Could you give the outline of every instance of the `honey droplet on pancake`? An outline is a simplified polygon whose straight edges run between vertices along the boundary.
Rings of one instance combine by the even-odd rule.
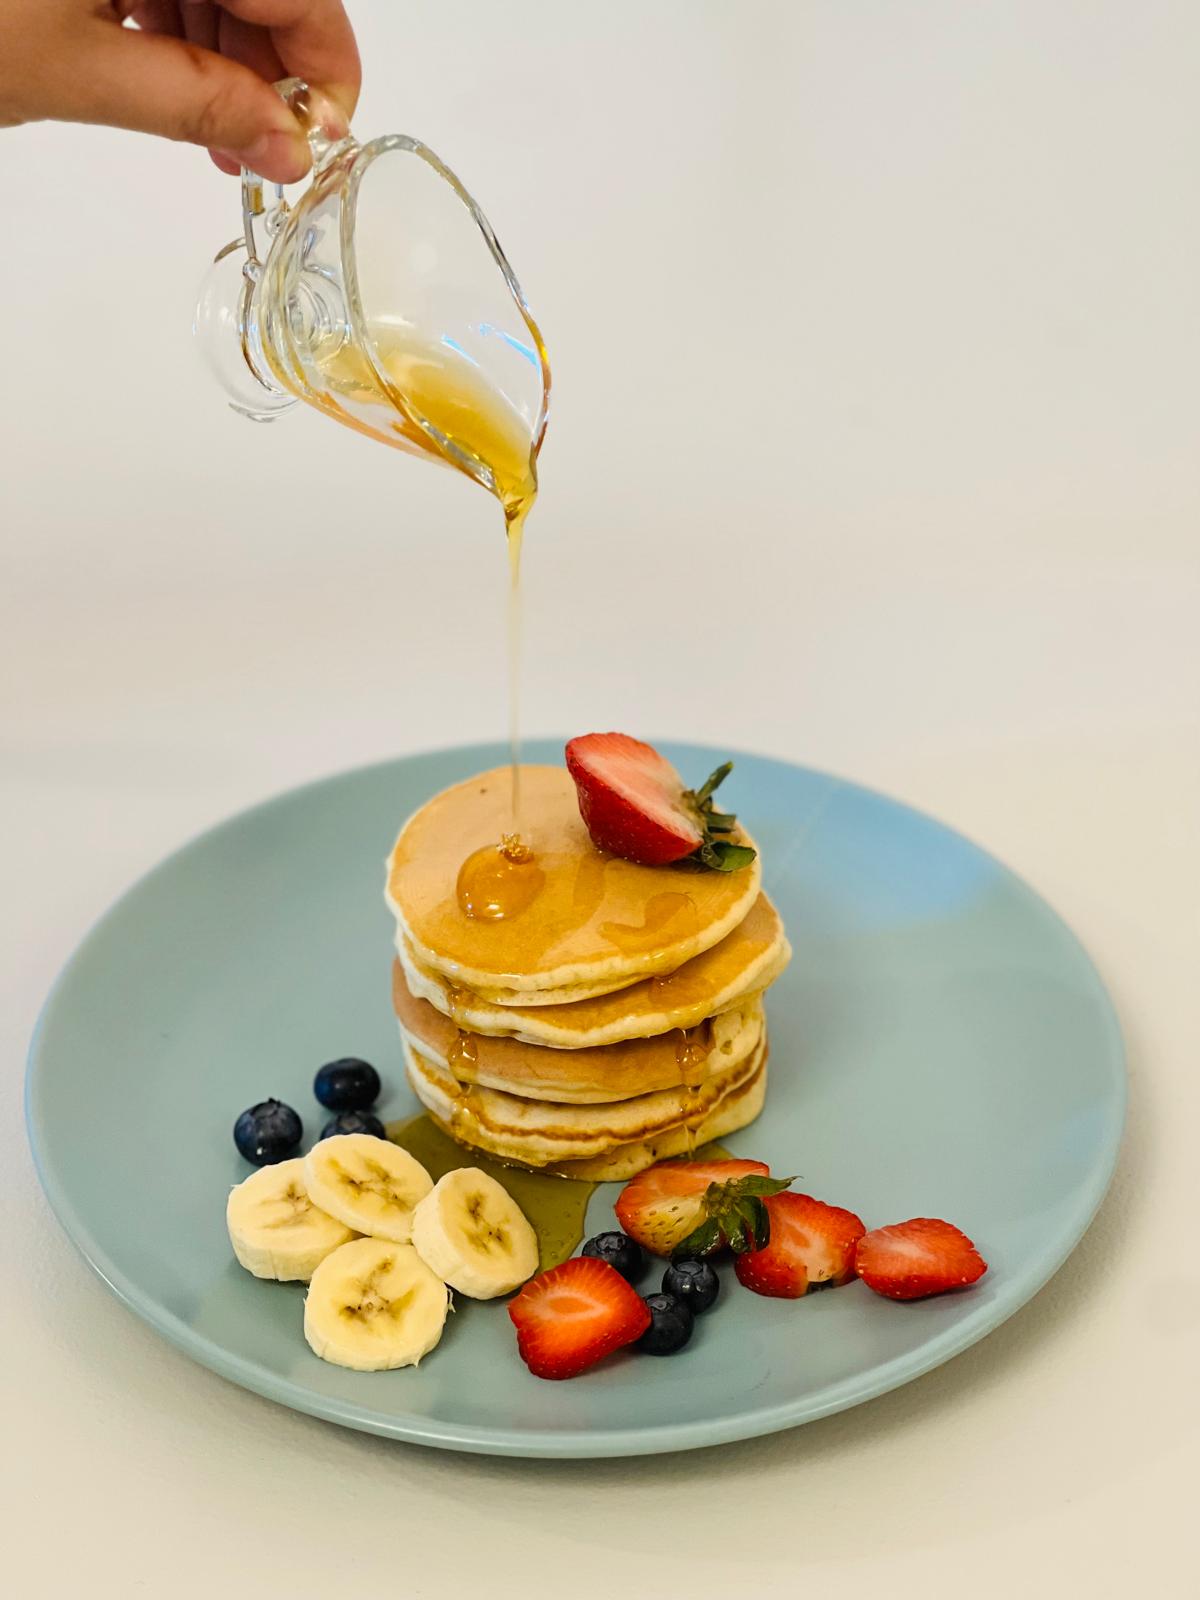
[[[670,1008],[677,1012],[680,1008],[689,1007],[711,995],[713,985],[702,975],[689,971],[692,962],[672,973],[653,976],[647,980],[649,1000],[654,1004]]]
[[[464,1064],[474,1064],[478,1059],[478,1044],[473,1036],[460,1030],[447,1051],[447,1065],[452,1071],[458,1066]]]
[[[691,1030],[678,1029],[675,1045],[675,1057],[680,1070],[682,1084],[692,1090],[704,1079],[707,1060],[710,1053],[710,1045],[704,1037],[705,1025]]]
[[[705,1107],[699,1089],[684,1081],[681,1096],[681,1121],[679,1125],[685,1139],[685,1151],[688,1158],[693,1157],[696,1146],[696,1134],[705,1117]]]
[[[666,936],[671,940],[678,940],[694,929],[697,918],[696,903],[689,894],[673,891],[653,895],[647,902],[642,924],[604,923],[600,929],[602,936],[625,953],[641,953],[653,950]]]
[[[445,992],[451,1018],[457,1021],[462,1015],[473,999],[472,991],[464,987],[448,985]]]
[[[461,866],[457,877],[456,892],[459,907],[466,916],[474,920],[497,921],[513,918],[528,908],[537,897],[545,881],[545,874],[538,865],[531,850],[513,836],[506,836],[505,842],[498,846],[486,846],[472,853]]]
[[[469,1125],[472,1115],[469,1104],[472,1094],[472,1085],[457,1082],[450,1110],[449,1125],[452,1135],[462,1138],[464,1142],[470,1143],[469,1132],[462,1131]]]
[[[707,1022],[689,1030],[682,1029],[675,1030],[675,1057],[680,1073],[680,1080],[683,1093],[683,1129],[686,1141],[686,1151],[689,1157],[694,1154],[697,1130],[705,1118],[706,1110],[700,1087],[706,1075],[707,1062],[711,1049]]]

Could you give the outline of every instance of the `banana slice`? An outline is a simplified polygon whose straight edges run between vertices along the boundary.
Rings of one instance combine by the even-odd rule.
[[[340,1246],[355,1237],[352,1229],[315,1206],[304,1182],[304,1160],[297,1158],[259,1169],[230,1192],[225,1215],[232,1247],[239,1263],[258,1278],[308,1282],[319,1264]]]
[[[359,1371],[389,1370],[415,1364],[439,1343],[449,1307],[449,1291],[410,1245],[366,1237],[345,1244],[328,1256],[314,1272],[305,1303],[304,1336],[315,1354],[329,1362]]]
[[[508,1293],[533,1276],[539,1265],[538,1238],[521,1209],[500,1183],[476,1167],[448,1171],[414,1210],[412,1218],[412,1243],[425,1264],[454,1289],[476,1299],[489,1299]]]
[[[434,1187],[428,1173],[406,1150],[369,1134],[333,1135],[318,1142],[305,1158],[305,1180],[310,1196],[321,1208],[356,1232],[398,1243],[410,1242],[412,1210]]]

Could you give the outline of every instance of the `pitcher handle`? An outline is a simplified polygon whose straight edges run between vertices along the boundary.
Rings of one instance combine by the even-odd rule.
[[[272,240],[282,226],[290,210],[283,185],[272,184],[273,196],[268,203],[262,176],[243,166],[241,173],[242,236],[219,251],[201,286],[192,328],[201,353],[234,410],[256,421],[268,421],[297,405],[297,396],[281,387],[264,356],[257,319],[251,310]],[[273,85],[305,134],[313,156],[312,178],[319,180],[334,161],[355,147],[345,113],[332,97],[301,79],[287,78]],[[255,223],[260,224],[266,236],[260,249]]]
[[[336,101],[324,91],[296,76],[277,81],[273,87],[296,118],[307,139],[312,155],[312,177],[316,178],[334,161],[354,144],[347,117]],[[261,265],[254,233],[254,220],[263,215],[266,209],[263,178],[244,165],[241,170],[243,228],[247,255],[246,268],[258,269]],[[284,186],[275,184],[277,206],[287,206],[283,199]],[[247,276],[257,276],[255,270]]]

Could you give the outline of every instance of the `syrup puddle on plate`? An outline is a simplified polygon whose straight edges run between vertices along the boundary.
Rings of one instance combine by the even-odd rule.
[[[410,1152],[426,1169],[435,1182],[447,1172],[469,1167],[479,1168],[501,1183],[520,1207],[538,1235],[540,1272],[570,1259],[584,1240],[588,1204],[598,1184],[508,1165],[461,1145],[451,1138],[425,1113],[387,1124],[387,1139]],[[730,1159],[730,1152],[718,1143],[709,1143],[691,1153],[689,1158],[712,1161]],[[618,1226],[614,1217],[599,1220],[597,1232],[614,1230]],[[613,1198],[620,1191],[613,1185]]]
[[[483,1153],[466,1148],[449,1137],[426,1113],[387,1125],[387,1138],[408,1151],[424,1166],[435,1182],[448,1171],[475,1166],[499,1181],[523,1211],[536,1232],[539,1245],[539,1269],[543,1271],[570,1258],[583,1240],[587,1209],[595,1184],[504,1165]]]

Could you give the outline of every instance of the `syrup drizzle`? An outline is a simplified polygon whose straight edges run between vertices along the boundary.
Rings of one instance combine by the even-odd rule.
[[[689,1030],[675,1029],[675,1057],[680,1073],[680,1084],[683,1096],[683,1126],[688,1156],[694,1153],[696,1132],[704,1119],[705,1110],[700,1087],[707,1074],[707,1064],[711,1049],[708,1025],[702,1024]]]
[[[451,1044],[447,1053],[447,1064],[452,1074],[458,1066],[475,1064],[478,1060],[478,1046],[474,1036],[460,1029],[455,1039]]]
[[[665,931],[670,927],[672,937],[680,937],[694,926],[696,918],[696,903],[688,893],[670,891],[651,896],[647,902],[643,922],[639,924],[628,924],[609,922],[602,925],[600,931],[604,938],[626,953],[643,953],[654,949],[660,942]]]

